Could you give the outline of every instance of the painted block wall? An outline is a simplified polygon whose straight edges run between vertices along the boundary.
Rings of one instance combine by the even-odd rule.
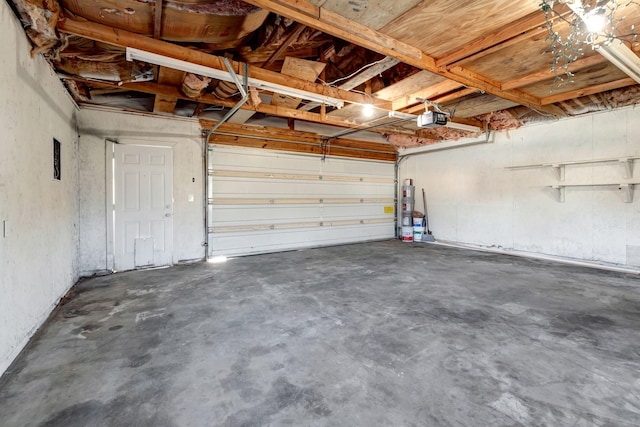
[[[422,206],[421,187],[426,191],[431,229],[436,239],[453,242],[636,267],[640,266],[640,185],[635,187],[633,203],[624,203],[624,194],[616,187],[566,188],[566,202],[558,202],[554,192],[549,186],[559,184],[552,169],[506,170],[511,166],[640,155],[640,109],[626,108],[620,110],[525,127],[507,132],[496,133],[493,143],[422,154],[407,158],[400,166],[400,178],[413,177],[417,188],[416,206]],[[640,182],[640,160],[635,160],[633,179],[623,179],[623,166],[616,164],[594,164],[566,166],[565,184],[582,184]]]
[[[111,193],[108,183],[107,159],[111,159],[111,144],[108,139],[125,144],[154,145],[170,146],[173,150],[174,174],[173,188],[174,206],[174,219],[173,263],[202,259],[205,255],[205,243],[203,191],[203,167],[201,129],[197,120],[159,117],[100,109],[83,108],[79,113],[79,164],[80,244],[79,267],[81,276],[104,273],[113,269],[112,241],[107,214],[107,201]],[[191,194],[194,201],[188,201]]]
[[[3,60],[0,70],[0,206],[0,375],[4,372],[40,325],[44,322],[59,300],[77,280],[78,222],[76,153],[77,147],[77,136],[75,124],[75,108],[58,79],[41,56],[30,57],[30,46],[14,13],[5,2],[0,2],[0,56]],[[62,174],[60,182],[53,179],[53,137],[60,141]]]

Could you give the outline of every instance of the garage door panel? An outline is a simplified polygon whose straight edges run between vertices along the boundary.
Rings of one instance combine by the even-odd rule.
[[[389,162],[328,158],[324,160],[319,157],[246,148],[212,145],[209,154],[209,206],[208,211],[209,255],[243,255],[301,248],[391,238],[395,235],[394,214],[394,164]]]
[[[316,220],[321,214],[320,206],[292,206],[288,205],[280,206],[268,206],[264,207],[258,206],[240,206],[236,205],[220,207],[214,205],[212,209],[212,214],[216,219],[216,223],[228,225],[228,224],[253,223],[264,223],[266,218],[271,218],[280,222],[305,220]]]
[[[297,195],[322,198],[331,197],[356,197],[360,198],[377,197],[393,197],[394,188],[392,184],[385,185],[342,182],[285,182],[250,180],[235,181],[230,179],[218,179],[214,177],[211,191],[218,197],[234,197],[245,198],[257,193],[268,198]]]
[[[284,172],[307,173],[312,170],[318,170],[317,160],[319,159],[315,156],[294,155],[285,153],[271,152],[257,150],[254,152],[247,152],[242,155],[241,164],[243,170],[252,171],[272,171],[271,164],[275,162],[280,166],[278,169]],[[238,158],[239,149],[244,150],[241,148],[220,146],[216,146],[215,157],[213,161],[219,169],[234,169],[239,165]]]
[[[350,243],[357,241],[377,240],[386,239],[395,234],[393,222],[386,224],[361,226],[326,228],[305,228],[281,232],[267,231],[257,231],[250,234],[240,233],[229,233],[217,235],[213,239],[217,245],[211,252],[211,256],[223,255],[228,256],[235,256],[278,251]],[[366,234],[367,238],[363,239],[362,234]]]

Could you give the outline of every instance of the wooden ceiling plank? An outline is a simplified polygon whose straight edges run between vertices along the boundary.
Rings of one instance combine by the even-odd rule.
[[[67,18],[58,21],[57,27],[59,31],[122,47],[131,47],[196,64],[226,71],[226,67],[221,57],[163,41],[154,39],[141,35],[95,23],[75,21]],[[338,99],[348,102],[362,104],[371,103],[371,98],[366,95],[351,92],[312,82],[249,65],[249,76],[261,80]],[[390,109],[391,103],[387,101],[374,98],[373,103],[377,108]],[[242,67],[240,62],[230,61],[236,73],[240,74]]]
[[[484,51],[490,48],[494,48],[494,51],[508,46],[525,38],[529,38],[539,34],[541,30],[536,29],[546,24],[544,14],[540,11],[536,11],[516,21],[509,25],[467,44],[459,50],[450,53],[436,60],[437,67],[444,67]],[[557,4],[554,8],[559,15],[563,16],[571,12],[567,7],[561,4]],[[546,28],[541,31],[547,32]]]
[[[616,89],[637,84],[635,80],[631,78],[626,78],[600,84],[584,88],[549,96],[541,99],[542,105],[552,104],[558,102],[565,101],[571,99]]]
[[[436,67],[436,63],[434,58],[421,51],[419,56],[415,54],[415,48],[390,37],[342,17],[335,13],[327,11],[304,0],[297,0],[293,2],[286,2],[282,0],[245,0],[246,2],[273,12],[340,38],[366,48],[395,58],[410,65],[442,75],[463,85],[475,88],[519,104],[538,109],[542,108],[540,99],[515,89],[503,91],[498,84],[476,74],[471,73],[451,72],[445,69]]]
[[[108,87],[115,87],[145,93],[177,98],[191,101],[200,102],[210,105],[216,105],[231,108],[238,104],[235,100],[221,99],[212,94],[207,93],[196,98],[190,98],[180,92],[176,87],[149,82],[123,83],[119,85],[117,83],[99,82],[77,76],[66,76],[63,78],[74,80],[87,82],[93,86]],[[268,104],[262,103],[255,107],[246,103],[240,107],[244,110],[249,110],[277,117],[290,118],[312,122],[333,125],[340,127],[359,129],[365,127],[352,121],[344,120],[327,115],[323,117],[319,114]]]
[[[465,88],[450,94],[434,97],[433,101],[439,104],[443,104],[457,100],[464,97],[468,95],[474,94],[478,92],[478,90],[474,88]]]
[[[303,24],[298,23],[294,29],[286,38],[278,48],[273,53],[262,66],[263,68],[267,68],[279,59],[286,49],[299,37],[302,32],[307,27]]]
[[[176,86],[181,84],[186,74],[184,71],[177,70],[166,67],[159,67],[159,71],[157,81],[159,84],[172,85]],[[178,100],[176,97],[168,97],[157,95],[155,98],[154,103],[153,112],[160,113],[173,113]]]
[[[377,64],[370,67],[364,70],[350,79],[344,83],[338,86],[341,89],[350,90],[370,80],[374,77],[380,74],[396,65],[400,62],[398,59],[387,56],[381,60]]]
[[[314,5],[305,0],[297,0],[293,2],[286,2],[279,0],[247,0],[246,2],[273,12],[340,38],[366,48],[398,59],[403,62],[414,64],[421,63],[420,68],[425,67],[435,69],[435,60],[423,54],[419,49],[384,35],[363,25],[343,17],[336,13]]]
[[[563,69],[553,70],[548,66],[543,69],[538,70],[519,78],[504,82],[500,85],[504,90],[515,89],[546,80],[555,76],[557,73],[564,74]],[[594,55],[578,59],[571,64],[568,71],[573,73],[588,67],[606,62],[606,58],[600,55]]]
[[[345,82],[337,87],[344,90],[350,90],[368,81],[372,78],[391,68],[399,63],[398,59],[387,56],[375,65],[369,67]],[[300,107],[301,110],[309,111],[321,105],[320,103],[310,102]]]
[[[287,57],[284,62],[281,72],[283,74],[298,77],[308,81],[315,81],[325,68],[326,64],[319,62]],[[271,104],[275,105],[284,106],[290,108],[297,108],[302,100],[303,99],[274,93],[271,100]]]
[[[392,101],[392,106],[393,110],[401,110],[407,107],[421,102],[416,98],[420,98],[429,100],[433,97],[447,93],[462,87],[460,83],[450,80],[446,80],[437,84],[420,90]]]
[[[443,67],[457,66],[463,65],[499,51],[522,41],[533,38],[539,35],[547,33],[547,29],[531,30],[524,34],[519,35],[493,46],[488,47],[478,52],[451,63],[443,64]]]

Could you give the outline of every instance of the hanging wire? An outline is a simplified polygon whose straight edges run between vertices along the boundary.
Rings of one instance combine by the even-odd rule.
[[[554,3],[572,3],[576,0],[542,0],[540,7],[544,14],[547,33],[546,41],[550,44],[547,52],[552,54],[552,64],[551,69],[555,75],[551,90],[573,81],[574,74],[570,70],[571,65],[578,59],[584,55],[584,47],[590,47],[594,49],[601,45],[609,45],[616,40],[632,43],[638,43],[638,35],[635,30],[635,26],[631,25],[629,34],[618,34],[617,28],[624,18],[620,16],[620,11],[630,6],[639,7],[640,3],[633,1],[610,0],[606,2],[601,1],[581,3],[581,14],[575,12],[566,17],[554,9]],[[603,24],[601,29],[590,29],[587,21],[591,18],[597,18]],[[557,21],[567,24],[569,28],[569,33],[563,36],[556,28]]]
[[[355,71],[347,76],[337,79],[331,82],[325,82],[320,79],[319,79],[324,85],[329,86],[335,87],[335,84],[341,81],[349,79],[354,76],[358,74],[362,71],[368,68],[383,62],[386,58],[382,58],[382,59],[372,62],[363,66],[359,69]]]

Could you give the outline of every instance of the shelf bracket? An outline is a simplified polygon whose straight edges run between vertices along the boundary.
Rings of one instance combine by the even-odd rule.
[[[563,164],[554,164],[552,165],[551,165],[555,173],[556,179],[559,181],[564,182],[565,180],[565,165]]]
[[[627,158],[623,158],[619,160],[620,164],[624,167],[624,178],[628,179],[633,177],[633,159]]]
[[[632,184],[620,184],[619,188],[620,190],[624,190],[625,196],[625,203],[632,203],[633,201],[633,197],[634,185]]]
[[[566,188],[563,186],[551,186],[555,193],[556,199],[559,202],[565,202],[565,193]]]

